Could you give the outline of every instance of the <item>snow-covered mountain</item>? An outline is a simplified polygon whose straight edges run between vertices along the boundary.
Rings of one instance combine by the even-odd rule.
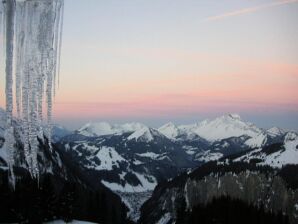
[[[231,137],[239,137],[243,135],[246,135],[250,137],[255,137],[264,132],[251,123],[242,121],[239,115],[235,114],[228,114],[217,118],[213,120],[205,120],[199,123],[187,125],[176,126],[172,123],[167,124],[157,129],[162,133],[170,138],[175,139],[181,134],[185,134],[189,135],[192,134],[196,134],[201,137],[209,141],[214,141],[223,139]]]
[[[129,192],[142,192],[155,189],[154,188],[158,182],[174,176],[184,169],[197,166],[191,157],[174,142],[167,138],[156,130],[148,127],[143,126],[134,131],[121,134],[107,135],[103,135],[95,137],[84,136],[77,134],[67,136],[59,142],[59,147],[71,154],[73,158],[73,160],[90,172],[97,175],[99,180],[105,185],[114,191]]]
[[[167,137],[174,140],[181,134],[181,131],[178,126],[177,127],[174,123],[170,122],[164,125],[159,128],[158,127],[158,131],[165,135]]]
[[[90,137],[97,137],[105,135],[117,135],[130,132],[134,132],[147,127],[144,124],[138,123],[114,124],[111,124],[107,122],[99,122],[97,123],[88,123],[80,128],[77,132],[78,134]]]
[[[78,133],[64,137],[57,145],[61,150],[66,151],[70,159],[75,162],[94,183],[101,183],[119,195],[130,210],[130,217],[135,221],[139,216],[139,209],[142,204],[151,194],[155,187],[158,183],[174,177],[181,172],[187,169],[196,167],[198,163],[194,162],[191,156],[186,153],[180,146],[166,137],[156,130],[148,127],[143,126],[129,132],[120,133],[123,131],[112,134],[91,137],[78,134]]]
[[[53,146],[55,150],[51,153],[44,154],[40,150],[39,155],[40,166],[42,173],[56,173],[62,178],[66,178],[71,172],[67,171],[69,166],[80,173],[90,186],[104,186],[117,193],[131,210],[130,214],[135,221],[139,215],[138,210],[142,203],[134,203],[138,201],[145,201],[144,197],[149,197],[157,184],[172,178],[185,171],[189,171],[210,161],[222,161],[226,158],[230,158],[234,161],[250,162],[252,161],[277,167],[288,164],[295,164],[297,156],[297,134],[293,132],[287,132],[277,128],[273,128],[266,130],[261,129],[250,123],[243,121],[236,115],[225,115],[218,118],[191,125],[177,125],[169,123],[157,129],[152,128],[140,123],[110,124],[105,122],[99,123],[90,123],[85,125],[77,131],[71,132],[66,131],[62,128],[57,128],[60,140]],[[5,112],[0,109],[0,170],[7,170],[9,152],[5,147],[5,127],[6,123]],[[21,153],[17,160],[18,166],[26,168],[26,164]],[[18,122],[14,121],[15,129],[19,130]],[[22,145],[20,136],[19,138],[17,145]],[[45,139],[41,139],[40,144],[44,144]]]
[[[267,143],[270,144],[274,141],[280,141],[281,139],[286,133],[284,130],[276,127],[266,130],[264,130],[249,122],[243,121],[238,114],[227,114],[220,117],[216,118],[212,120],[205,120],[199,123],[187,125],[183,125],[177,126],[173,123],[169,123],[157,129],[163,134],[169,138],[177,141],[181,140],[201,138],[211,143],[234,137],[239,137],[246,136],[247,138],[244,144],[251,148],[256,147],[260,147],[266,145]]]
[[[256,163],[260,165],[267,165],[280,168],[286,165],[291,164],[298,164],[298,134],[294,132],[290,132],[286,134],[283,143],[277,143],[253,150],[246,153],[240,154],[238,158],[234,159],[234,161],[248,162],[252,162]]]
[[[169,123],[157,129],[152,128],[140,123],[112,124],[106,122],[94,123],[88,123],[79,129],[73,134],[67,136],[59,142],[60,147],[69,152],[80,165],[86,169],[98,172],[102,183],[109,187],[110,189],[125,192],[141,192],[153,189],[159,180],[171,178],[184,169],[192,168],[206,162],[219,159],[227,156],[263,147],[270,144],[283,142],[286,134],[286,132],[276,127],[266,130],[257,127],[253,124],[242,120],[238,114],[227,114],[212,120],[206,120],[195,124],[178,126],[172,123]]]

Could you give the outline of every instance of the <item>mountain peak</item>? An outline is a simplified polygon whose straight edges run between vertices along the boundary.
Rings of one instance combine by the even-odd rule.
[[[78,130],[78,133],[85,136],[93,137],[105,135],[120,134],[131,132],[135,132],[136,131],[144,128],[148,126],[141,123],[136,122],[121,124],[110,124],[107,122],[97,122],[95,123],[88,123],[82,127]]]
[[[142,128],[137,130],[129,136],[128,137],[127,139],[130,140],[136,139],[134,140],[138,141],[140,139],[144,141],[149,142],[153,140],[155,138],[152,135],[150,128],[146,127],[142,127]]]
[[[160,128],[167,127],[176,127],[176,126],[173,122],[169,122],[167,123]]]
[[[266,131],[268,135],[273,137],[280,136],[286,133],[285,132],[283,129],[282,129],[278,127],[273,127],[267,130]]]
[[[113,132],[112,127],[109,123],[105,122],[89,123],[91,122],[88,123],[80,128],[78,131],[81,134],[87,136],[98,136],[103,135],[114,134],[114,130]]]
[[[231,113],[224,115],[224,117],[236,120],[241,120],[241,118],[239,114],[234,113]]]
[[[162,134],[171,139],[173,139],[178,136],[179,132],[178,128],[174,123],[170,122],[166,124],[159,128],[158,131],[162,133]]]

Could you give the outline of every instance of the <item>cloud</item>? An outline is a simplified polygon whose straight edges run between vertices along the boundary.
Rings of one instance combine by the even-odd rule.
[[[298,2],[298,0],[281,0],[283,1],[278,1],[265,4],[254,7],[245,8],[234,11],[229,12],[214,16],[207,17],[205,20],[206,21],[212,21],[224,19],[230,17],[246,14],[252,13],[258,11],[265,9],[274,7],[287,4],[296,3]]]

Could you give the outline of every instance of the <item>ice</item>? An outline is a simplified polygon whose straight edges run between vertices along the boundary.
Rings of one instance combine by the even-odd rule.
[[[6,43],[5,48],[6,64],[5,68],[6,78],[6,87],[5,91],[6,97],[6,111],[7,127],[5,132],[6,146],[9,150],[9,166],[11,175],[10,176],[10,180],[13,186],[15,185],[15,179],[13,170],[14,158],[14,130],[12,126],[13,99],[13,59],[14,55],[13,54],[14,46],[13,41],[14,43],[14,24],[15,20],[14,20],[16,8],[14,1],[8,1],[5,7],[5,21],[4,21],[6,29],[5,32],[5,37]]]
[[[6,106],[8,130],[11,126],[13,107],[13,91],[14,85],[13,80],[15,80],[15,97],[17,116],[23,120],[22,128],[24,136],[24,151],[27,163],[32,176],[37,177],[39,174],[37,162],[38,137],[42,138],[44,132],[42,128],[43,116],[43,103],[46,97],[47,109],[47,117],[48,129],[46,133],[51,143],[51,130],[53,97],[55,86],[55,79],[59,66],[61,43],[63,12],[63,0],[8,0],[0,2],[0,17],[2,22],[0,31],[4,41],[5,57],[6,91]],[[13,133],[13,129],[8,132]],[[13,160],[13,156],[9,157]]]

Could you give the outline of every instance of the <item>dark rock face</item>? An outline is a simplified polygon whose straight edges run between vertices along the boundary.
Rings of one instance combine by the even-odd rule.
[[[228,196],[232,199],[240,200],[249,205],[252,205],[258,208],[263,208],[267,212],[272,211],[276,214],[281,211],[286,214],[289,218],[290,223],[297,223],[298,219],[298,212],[297,208],[298,200],[298,191],[295,187],[297,183],[290,183],[286,177],[294,173],[291,169],[297,170],[295,176],[297,176],[298,166],[292,166],[290,169],[286,167],[282,170],[278,170],[267,167],[258,167],[252,164],[241,163],[225,165],[217,165],[217,162],[204,165],[188,175],[184,174],[170,181],[159,185],[155,190],[152,197],[144,205],[141,210],[141,223],[155,223],[162,219],[172,220],[176,220],[176,215],[178,207],[185,201],[186,205],[186,209],[191,209],[197,206],[203,206],[213,202],[214,198],[219,198],[222,196]]]
[[[187,203],[182,203],[178,208],[176,212],[176,224],[192,224],[196,223],[205,224],[219,224],[217,223],[226,224],[251,224],[255,223],[264,224],[289,224],[289,218],[280,212],[277,214],[270,212],[266,212],[261,206],[260,208],[255,206],[249,205],[241,200],[237,199],[233,199],[227,196],[223,196],[219,198],[214,198],[212,201],[205,205],[200,204],[193,207],[191,211],[185,210],[185,207],[182,206]]]

